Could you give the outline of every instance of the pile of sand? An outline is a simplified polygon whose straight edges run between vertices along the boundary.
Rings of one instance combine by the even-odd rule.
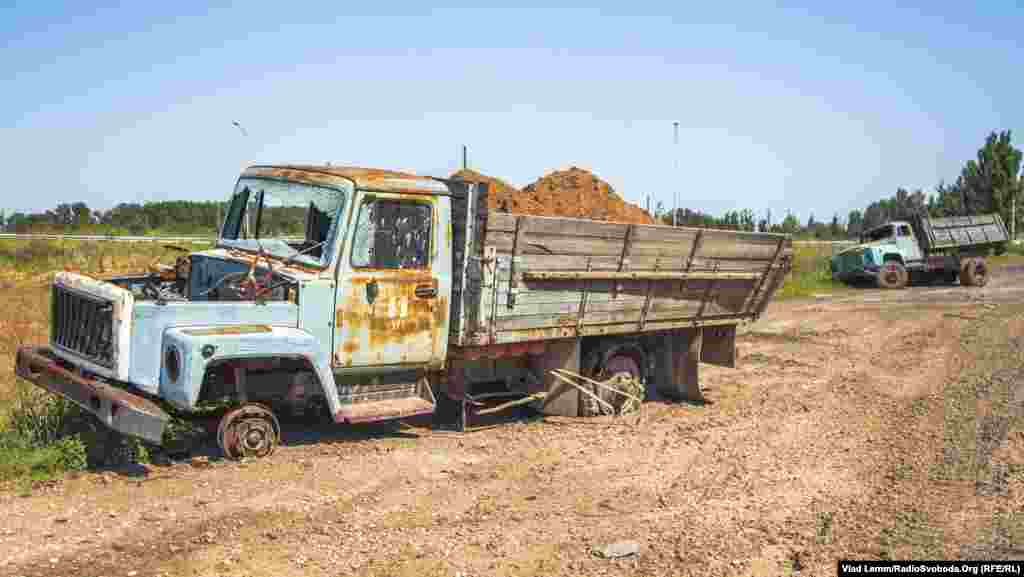
[[[550,216],[559,216],[628,223],[650,224],[654,222],[653,218],[641,208],[623,200],[609,184],[588,171],[575,167],[550,173],[527,186],[521,191],[501,180],[470,170],[460,170],[451,176],[475,182],[485,182],[489,184],[489,209],[514,213]]]

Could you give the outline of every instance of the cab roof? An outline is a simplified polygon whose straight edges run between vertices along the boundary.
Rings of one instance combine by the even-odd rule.
[[[346,166],[324,165],[256,165],[246,168],[242,173],[242,177],[252,177],[273,178],[317,184],[339,186],[346,188],[353,186],[359,189],[386,192],[439,195],[449,195],[450,191],[446,184],[440,179],[403,172],[380,169]]]

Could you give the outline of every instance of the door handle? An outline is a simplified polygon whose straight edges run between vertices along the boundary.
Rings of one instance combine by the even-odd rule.
[[[422,298],[427,299],[436,297],[437,293],[437,288],[433,285],[417,285],[415,288],[414,293],[417,298]]]

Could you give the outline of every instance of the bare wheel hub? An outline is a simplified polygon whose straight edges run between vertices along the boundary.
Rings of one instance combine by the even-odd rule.
[[[628,373],[631,378],[640,378],[640,370],[639,366],[634,358],[630,356],[621,354],[617,354],[606,360],[603,372],[605,377],[609,377],[614,376],[620,373]]]
[[[233,459],[248,457],[255,458],[268,456],[276,449],[280,436],[280,426],[274,414],[265,406],[254,404],[247,404],[230,411],[222,417],[218,429],[218,444],[226,457]]]
[[[894,265],[890,265],[885,268],[886,281],[891,284],[895,284],[900,281],[900,277],[898,269]]]

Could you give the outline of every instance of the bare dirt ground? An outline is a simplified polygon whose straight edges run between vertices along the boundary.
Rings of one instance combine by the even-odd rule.
[[[762,320],[746,328],[740,339],[738,369],[701,367],[707,405],[647,403],[642,419],[510,421],[464,434],[433,431],[420,423],[304,432],[293,427],[275,456],[256,462],[180,463],[131,471],[91,472],[44,486],[0,494],[0,574],[29,576],[402,575],[833,575],[839,558],[1024,558],[1024,392],[1024,266],[998,270],[987,288],[921,287],[892,292],[862,290],[774,304]],[[639,555],[612,561],[595,556],[592,549],[621,540],[639,543]]]

